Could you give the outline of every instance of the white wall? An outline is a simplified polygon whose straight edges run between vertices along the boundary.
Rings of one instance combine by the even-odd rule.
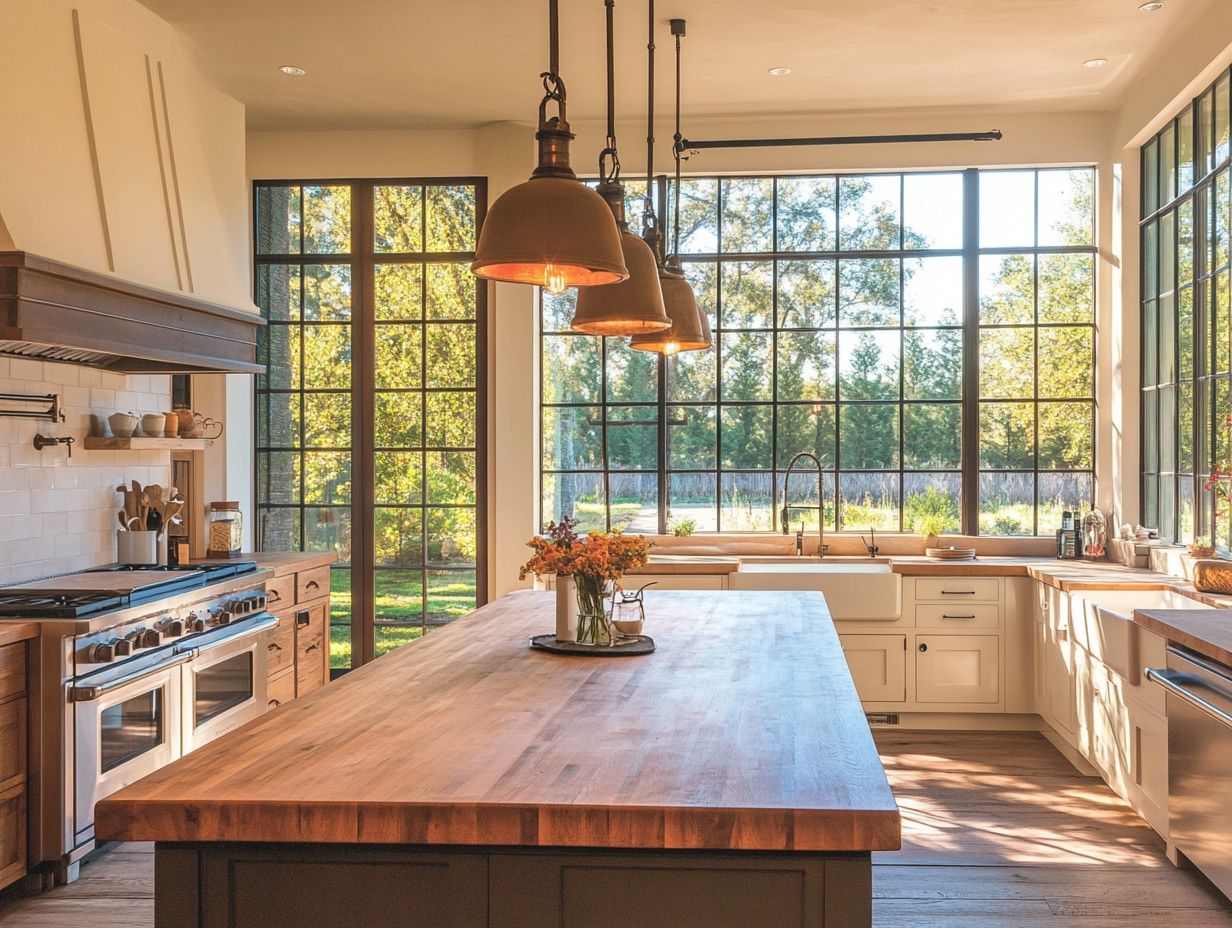
[[[90,427],[90,415],[105,417],[116,411],[163,412],[170,408],[170,382],[167,376],[127,376],[74,366],[19,359],[0,358],[0,393],[61,394],[65,405],[66,422],[53,426],[49,421],[0,418],[0,586],[113,562],[119,503],[116,487],[136,479],[143,485],[168,485],[171,477],[169,451],[87,451],[81,444]],[[32,446],[35,434],[75,437],[71,460],[63,446],[38,451]]]
[[[1097,164],[1101,261],[1100,359],[1110,357],[1104,342],[1110,303],[1112,204],[1111,163],[1107,156],[1114,116],[1106,113],[1023,114],[1009,117],[984,110],[973,110],[777,118],[773,120],[690,120],[686,134],[698,138],[967,131],[999,128],[1006,134],[1003,142],[708,151],[688,161],[689,173],[874,170],[1005,165]],[[503,124],[472,131],[288,132],[250,132],[248,139],[248,172],[251,179],[482,175],[489,177],[489,201],[528,176],[534,164],[533,130],[523,125]],[[536,526],[538,472],[536,332],[532,289],[501,283],[490,288],[488,337],[490,594],[494,597],[519,586],[516,567],[525,559],[525,540]],[[592,173],[604,130],[599,123],[575,123],[574,164],[579,173]],[[645,125],[618,125],[625,174],[645,171]],[[669,170],[672,127],[666,119],[656,126],[656,172]],[[229,441],[230,455],[250,455],[232,429]],[[1101,488],[1107,484],[1109,468],[1102,454],[1099,463]]]

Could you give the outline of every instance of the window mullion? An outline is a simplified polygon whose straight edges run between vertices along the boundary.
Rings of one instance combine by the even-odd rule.
[[[964,535],[978,535],[979,487],[979,371],[979,174],[976,168],[964,170],[963,261],[963,340],[961,402],[962,438],[960,463],[962,467],[961,519]]]

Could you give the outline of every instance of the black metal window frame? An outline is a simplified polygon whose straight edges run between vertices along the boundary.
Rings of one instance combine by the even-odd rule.
[[[837,270],[844,259],[889,259],[899,261],[899,322],[897,326],[853,326],[840,324],[837,313],[832,328],[781,327],[776,282],[770,329],[751,330],[721,326],[721,286],[717,285],[711,321],[715,339],[715,399],[711,401],[668,400],[671,359],[658,355],[656,403],[611,403],[608,399],[607,363],[610,339],[601,339],[599,402],[545,402],[544,380],[552,375],[545,365],[540,378],[540,423],[545,409],[601,408],[603,418],[594,424],[600,431],[604,467],[562,470],[539,466],[539,500],[544,500],[544,479],[569,475],[590,475],[601,481],[608,529],[613,526],[610,489],[613,475],[645,473],[657,474],[657,532],[669,532],[669,482],[672,474],[705,474],[715,476],[716,533],[722,533],[722,475],[750,473],[769,476],[773,501],[781,495],[784,470],[777,439],[778,410],[793,406],[834,408],[834,465],[823,468],[828,510],[835,514],[826,530],[859,531],[865,526],[842,524],[842,474],[886,474],[897,478],[898,532],[905,529],[905,481],[912,475],[957,476],[961,484],[960,531],[969,535],[979,534],[979,481],[982,474],[1027,474],[1033,477],[1032,531],[1039,534],[1039,476],[1054,474],[1087,477],[1091,489],[1074,503],[1090,503],[1094,500],[1097,454],[1095,414],[1097,273],[1098,237],[1093,208],[1091,245],[1038,245],[1039,192],[1038,175],[1049,171],[1090,170],[1094,179],[1095,166],[1088,165],[917,171],[691,176],[685,181],[714,180],[719,190],[718,213],[722,217],[724,181],[767,179],[773,183],[770,229],[777,246],[777,184],[782,180],[831,177],[835,182],[834,216],[841,217],[841,179],[894,176],[900,178],[898,249],[842,251],[835,227],[835,251],[723,252],[721,219],[718,228],[718,249],[712,253],[681,253],[682,264],[771,261],[777,270],[779,261],[833,261]],[[1030,255],[1036,265],[1037,286],[1039,256],[1073,254],[1090,255],[1093,263],[1090,322],[1040,323],[1038,313],[1039,287],[1032,292],[1036,312],[1030,324],[982,325],[980,321],[979,267],[981,256]],[[1032,403],[1038,436],[1040,403],[1081,402],[1089,409],[1091,468],[1039,470],[1039,441],[1034,441],[1034,468],[986,469],[978,467],[980,408],[990,403]],[[657,467],[614,470],[608,461],[608,429],[626,424],[607,415],[611,407],[654,411],[656,418],[644,420],[644,427],[675,424],[673,409],[715,408],[715,466],[707,468],[670,468],[666,430],[660,429]],[[960,248],[906,249],[902,212],[904,179],[913,175],[961,175],[963,182],[963,240]],[[979,247],[979,176],[999,172],[1033,172],[1035,176],[1035,241],[1031,246]],[[838,336],[863,331],[898,334],[898,398],[844,401],[840,389]],[[963,267],[962,316],[957,324],[908,326],[903,317],[903,263],[932,257],[960,257]],[[781,332],[835,333],[835,395],[831,401],[787,401],[778,399],[778,340]],[[990,328],[1032,328],[1036,347],[1035,392],[1021,399],[979,396],[979,333]],[[947,330],[962,331],[961,392],[956,399],[907,399],[905,392],[904,341],[908,333]],[[1049,398],[1038,393],[1039,333],[1040,328],[1085,328],[1091,332],[1091,391],[1088,397]],[[895,405],[898,411],[897,469],[843,470],[841,458],[841,409],[845,406]],[[907,468],[904,410],[913,405],[958,406],[962,431],[959,468]],[[722,401],[722,335],[745,331],[769,332],[772,336],[772,400]],[[769,407],[774,409],[770,468],[755,471],[721,469],[722,409],[734,407]],[[576,333],[548,328],[540,295],[539,357],[546,359],[545,338]],[[670,180],[659,176],[655,184],[660,216],[669,216]],[[777,530],[777,509],[772,501],[772,530]]]
[[[1232,322],[1228,311],[1232,278],[1227,241],[1232,222],[1232,145],[1226,139],[1232,125],[1232,69],[1226,69],[1140,148],[1140,441],[1141,481],[1140,520],[1171,541],[1189,542],[1202,535],[1227,551],[1232,543],[1232,524],[1219,514],[1217,496],[1205,487],[1209,470],[1232,453],[1226,417],[1232,413]],[[1225,134],[1223,154],[1218,153],[1220,126]],[[1224,255],[1219,254],[1222,231]]]
[[[376,577],[383,571],[419,571],[424,632],[428,630],[430,574],[444,572],[475,573],[475,606],[486,603],[488,586],[486,400],[487,287],[476,284],[474,318],[377,319],[375,284],[377,268],[383,265],[420,265],[470,262],[474,251],[428,251],[427,206],[420,207],[422,251],[377,250],[374,238],[375,191],[382,187],[424,188],[439,187],[474,188],[476,241],[486,211],[487,183],[483,177],[401,177],[375,178],[265,179],[253,182],[253,225],[260,219],[259,199],[263,190],[298,187],[303,188],[342,187],[350,189],[350,252],[309,254],[304,247],[304,225],[301,221],[299,249],[290,253],[260,252],[258,236],[254,235],[254,298],[258,300],[261,269],[281,265],[298,268],[301,307],[306,266],[345,266],[350,274],[351,310],[347,321],[293,320],[283,322],[267,320],[267,326],[334,325],[350,329],[351,362],[349,384],[332,388],[305,388],[302,369],[305,353],[301,348],[299,387],[275,389],[260,377],[255,391],[254,442],[258,525],[255,535],[260,550],[260,519],[265,510],[290,509],[300,512],[298,550],[306,550],[305,510],[319,508],[345,509],[350,519],[350,560],[333,566],[350,574],[350,608],[346,623],[351,626],[351,667],[358,666],[377,657]],[[381,325],[416,324],[474,327],[474,383],[470,386],[430,387],[427,383],[427,338],[420,336],[420,387],[376,387],[377,332]],[[420,563],[404,567],[380,567],[374,564],[376,509],[419,509],[422,544]],[[441,509],[474,510],[476,553],[473,565],[432,564],[427,553],[430,512]],[[350,498],[344,503],[317,507],[303,502],[305,453],[348,454],[352,458]],[[312,394],[348,396],[352,439],[348,447],[306,445],[303,397]],[[456,446],[428,440],[428,396],[439,393],[466,393],[474,396],[474,445]],[[427,456],[457,452],[475,455],[474,503],[442,503],[429,501]],[[375,411],[377,393],[402,393],[420,396],[421,440],[413,445],[377,445]],[[375,480],[375,455],[384,452],[418,454],[422,486],[419,503],[397,504],[379,500]],[[297,394],[302,402],[297,442],[290,447],[261,441],[262,398],[276,394]],[[260,461],[277,452],[299,455],[299,503],[274,503],[261,499]],[[421,306],[426,305],[427,273],[420,273]]]

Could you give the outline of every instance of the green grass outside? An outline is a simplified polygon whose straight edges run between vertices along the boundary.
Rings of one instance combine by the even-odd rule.
[[[377,656],[422,637],[426,625],[430,628],[444,624],[473,610],[476,602],[476,584],[474,572],[460,571],[448,575],[452,582],[445,582],[447,575],[441,574],[431,579],[428,592],[428,610],[426,624],[423,610],[423,588],[419,573],[410,571],[378,571],[375,607],[377,616],[376,650]],[[345,570],[334,570],[332,574],[330,612],[331,668],[346,668],[351,666],[351,573]]]

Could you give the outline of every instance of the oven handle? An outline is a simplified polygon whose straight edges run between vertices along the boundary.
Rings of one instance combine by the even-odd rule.
[[[1210,702],[1202,698],[1192,691],[1180,685],[1177,681],[1187,679],[1187,675],[1171,670],[1164,670],[1148,667],[1145,672],[1148,679],[1157,683],[1167,691],[1193,706],[1205,714],[1227,726],[1232,727],[1232,715],[1228,714]]]
[[[96,700],[107,694],[165,670],[189,662],[194,655],[188,652],[175,654],[157,664],[140,669],[108,681],[92,685],[77,685],[69,688],[69,700],[73,702],[87,702]]]
[[[230,633],[209,642],[201,646],[188,649],[182,652],[190,658],[195,658],[214,649],[233,642],[239,638],[268,630],[274,628],[279,624],[279,620],[276,616],[267,613],[258,618],[247,619],[241,624],[237,623],[231,627]]]

